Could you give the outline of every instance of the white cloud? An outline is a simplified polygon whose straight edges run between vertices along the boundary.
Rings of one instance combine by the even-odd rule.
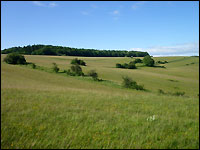
[[[132,5],[132,9],[136,10],[137,9],[146,3],[146,1],[138,1],[140,2],[136,2],[136,3]]]
[[[131,48],[131,50],[138,51],[145,51],[149,53],[150,55],[157,56],[185,56],[190,55],[188,56],[193,55],[199,55],[199,42],[192,42],[194,43],[189,43],[179,44],[171,46],[156,46],[149,48]]]
[[[39,1],[33,1],[33,5],[34,4],[38,6],[46,6],[44,4]]]
[[[121,13],[117,10],[113,10],[115,11],[111,12],[112,15],[119,15]]]
[[[121,15],[121,14],[119,10],[115,10],[109,13],[113,16],[113,20],[118,20]]]
[[[43,2],[37,1],[33,1],[33,4],[37,6],[44,7],[54,7],[58,6],[55,2],[51,2],[47,4],[46,4]]]
[[[90,13],[86,11],[82,11],[81,14],[84,15],[89,15]]]
[[[52,3],[49,3],[49,7],[56,7],[58,5],[54,2],[50,2]]]

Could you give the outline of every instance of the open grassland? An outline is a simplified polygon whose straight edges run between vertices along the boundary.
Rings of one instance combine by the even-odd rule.
[[[166,60],[170,63],[162,64],[167,68],[151,67],[145,67],[138,63],[138,69],[132,70],[115,68],[115,63],[127,63],[131,61],[131,58],[109,58],[54,56],[25,56],[27,61],[43,67],[47,70],[52,67],[52,62],[56,62],[61,69],[60,73],[52,73],[48,71],[36,69],[32,69],[26,66],[10,65],[1,62],[1,148],[91,148],[161,148],[194,148],[199,149],[199,98],[197,95],[199,92],[199,57],[158,57],[154,58],[155,61],[162,60]],[[87,77],[73,77],[65,75],[62,70],[70,68],[70,63],[73,58],[78,58],[84,60],[88,66],[82,67],[84,73],[92,69],[96,70],[100,78],[107,80],[102,82],[96,82]],[[140,84],[143,84],[148,91],[140,91],[128,89],[121,87],[122,76],[127,75]],[[184,91],[186,95],[182,96],[160,95],[157,89],[161,89],[166,92]],[[149,117],[155,115],[155,120],[148,120]],[[3,59],[5,55],[0,56]]]

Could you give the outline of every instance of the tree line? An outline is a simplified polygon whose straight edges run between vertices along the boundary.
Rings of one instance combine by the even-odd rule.
[[[95,57],[143,57],[149,55],[147,52],[135,51],[117,50],[103,50],[91,49],[77,48],[58,46],[47,45],[43,45],[37,44],[39,45],[31,45],[20,47],[21,46],[16,47],[12,47],[7,49],[2,50],[1,53],[4,54],[12,53],[14,52],[26,55],[49,55],[66,56],[76,56]]]

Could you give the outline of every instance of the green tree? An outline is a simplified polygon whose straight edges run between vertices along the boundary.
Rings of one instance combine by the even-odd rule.
[[[71,63],[72,64],[76,64],[86,66],[86,63],[82,60],[80,60],[76,58],[72,60]]]
[[[151,56],[148,55],[144,57],[143,62],[146,66],[153,67],[155,62],[151,57]]]
[[[9,64],[26,64],[26,60],[23,55],[16,53],[11,53],[7,55],[4,59],[5,62]]]
[[[57,73],[59,70],[59,69],[56,63],[52,63],[53,65],[52,70],[53,68],[53,71]]]
[[[128,69],[136,69],[136,67],[134,62],[130,62],[128,65]]]
[[[73,65],[71,67],[72,73],[73,71],[76,75],[80,76],[83,76],[85,74],[82,72],[82,68],[77,64]]]

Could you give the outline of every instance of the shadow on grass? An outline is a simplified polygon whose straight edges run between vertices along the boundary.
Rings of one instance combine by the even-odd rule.
[[[153,68],[162,68],[166,69],[166,67],[164,66],[153,66]]]

